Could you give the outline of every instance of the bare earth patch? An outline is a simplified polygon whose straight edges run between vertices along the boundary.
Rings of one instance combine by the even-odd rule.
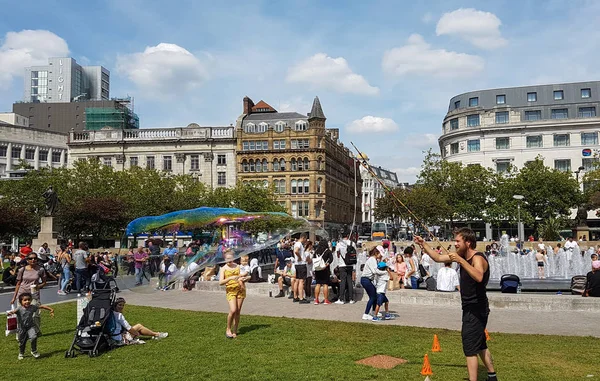
[[[392,369],[398,365],[403,364],[407,362],[407,360],[400,358],[393,357],[385,355],[376,355],[356,361],[356,363],[382,369]]]

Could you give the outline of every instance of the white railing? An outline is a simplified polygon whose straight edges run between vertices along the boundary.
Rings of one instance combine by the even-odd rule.
[[[175,139],[180,140],[209,139],[207,138],[221,139],[234,137],[234,126],[228,127],[192,127],[176,128],[130,129],[122,130],[118,129],[87,131],[74,131],[70,132],[70,143],[76,143],[108,142],[129,141],[146,141],[169,140]]]

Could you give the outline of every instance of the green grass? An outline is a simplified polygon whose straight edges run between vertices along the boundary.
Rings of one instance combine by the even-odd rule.
[[[76,313],[74,302],[55,305],[56,317],[52,320],[45,310],[42,314],[42,335],[38,344],[42,357],[36,360],[29,356],[17,362],[18,346],[13,334],[0,341],[0,356],[3,365],[2,375],[18,375],[19,380],[39,380],[43,378],[66,380],[86,379],[91,380],[123,379],[132,380],[233,380],[423,380],[420,371],[424,354],[429,353],[433,375],[432,380],[463,380],[467,374],[461,347],[460,333],[455,331],[369,324],[251,316],[242,316],[240,335],[237,339],[225,339],[225,314],[208,313],[130,306],[126,307],[125,315],[131,324],[140,322],[153,330],[169,331],[169,338],[159,341],[150,340],[144,345],[123,347],[94,358],[82,355],[72,359],[65,359],[64,354],[73,338]],[[589,374],[600,376],[597,363],[600,346],[600,340],[593,338],[503,334],[493,332],[490,344],[500,380],[582,380]],[[356,364],[355,361],[376,354],[383,354],[407,359],[408,363],[389,370],[379,370]],[[430,353],[434,333],[438,334],[442,349],[442,353]],[[485,370],[481,366],[479,379],[484,379]]]

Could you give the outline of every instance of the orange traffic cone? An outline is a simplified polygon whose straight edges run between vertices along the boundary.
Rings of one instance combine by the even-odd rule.
[[[484,331],[485,332],[486,340],[486,341],[490,341],[491,339],[491,338],[486,328]]]
[[[422,369],[420,374],[424,376],[434,375],[433,374],[430,364],[429,359],[427,354],[425,354]]]
[[[441,348],[439,340],[437,334],[434,334],[434,337],[432,347],[432,352],[441,352]]]

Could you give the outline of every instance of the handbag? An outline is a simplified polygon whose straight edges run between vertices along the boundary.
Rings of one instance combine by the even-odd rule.
[[[14,313],[13,315],[7,315],[6,329],[5,333],[7,337],[11,334],[17,333],[18,325],[17,321],[17,317]],[[12,305],[11,306],[11,310],[12,312],[15,308],[14,309],[14,304]]]

